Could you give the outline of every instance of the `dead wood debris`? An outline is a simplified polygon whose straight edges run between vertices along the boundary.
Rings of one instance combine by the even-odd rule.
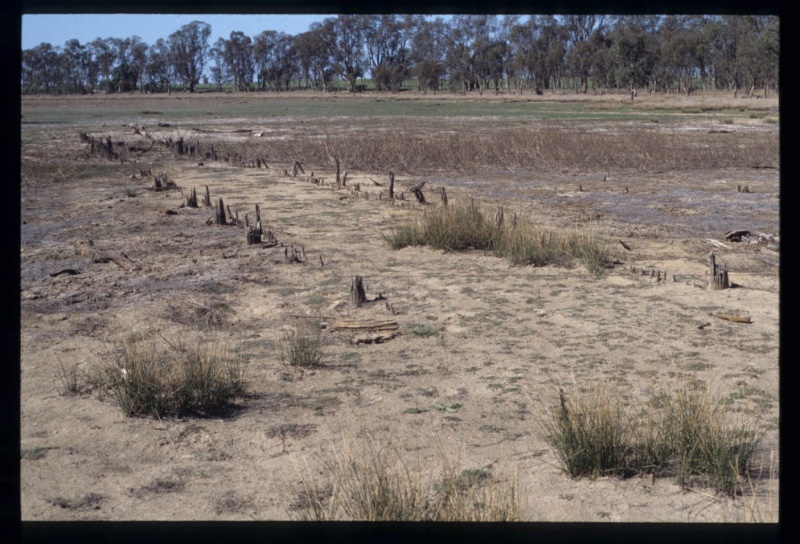
[[[733,314],[719,312],[712,315],[715,317],[725,320],[738,323],[751,324],[752,321],[750,316],[741,316]]]

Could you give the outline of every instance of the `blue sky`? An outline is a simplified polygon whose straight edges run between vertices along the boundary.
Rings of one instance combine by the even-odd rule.
[[[172,15],[161,14],[37,14],[22,16],[21,49],[31,49],[44,42],[61,47],[70,39],[78,39],[82,45],[99,38],[125,38],[137,35],[150,46],[160,38],[166,38],[182,26],[196,20],[208,23],[212,28],[211,45],[220,37],[227,38],[232,31],[241,31],[253,38],[265,30],[283,31],[291,36],[307,31],[312,23],[334,15],[277,15],[269,14],[261,15],[251,14],[247,15],[179,14]]]

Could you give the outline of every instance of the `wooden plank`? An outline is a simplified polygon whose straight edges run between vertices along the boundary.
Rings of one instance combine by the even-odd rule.
[[[713,316],[720,319],[727,320],[732,322],[743,323],[749,324],[752,323],[750,316],[742,316],[730,314],[721,313],[717,313]]]

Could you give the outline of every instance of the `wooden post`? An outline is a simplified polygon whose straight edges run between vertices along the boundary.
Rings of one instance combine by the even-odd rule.
[[[445,187],[443,185],[440,189],[442,201],[444,207],[448,207],[448,201]]]
[[[389,181],[388,196],[390,200],[394,199],[394,173],[390,171],[389,174]]]
[[[207,185],[206,187],[205,194],[203,202],[204,207],[212,207],[212,203],[211,203],[209,187]]]
[[[725,265],[720,266],[716,264],[715,255],[712,251],[709,255],[709,261],[711,277],[709,284],[709,290],[718,290],[730,288],[727,266]]]
[[[336,185],[335,186],[337,190],[342,188],[341,180],[340,165],[340,161],[338,155],[337,155],[335,156],[334,156],[336,172],[335,173],[335,181]]]
[[[363,277],[358,275],[353,277],[350,290],[351,299],[358,308],[360,306],[368,301],[366,295],[363,281]]]

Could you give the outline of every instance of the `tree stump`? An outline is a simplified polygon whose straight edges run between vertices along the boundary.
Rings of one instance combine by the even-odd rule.
[[[203,201],[204,208],[205,207],[212,207],[212,203],[210,197],[210,193],[209,188],[210,187],[206,186],[205,191],[205,195]]]
[[[189,195],[186,200],[186,207],[194,208],[198,208],[197,196],[196,192],[196,188],[193,187]]]
[[[341,181],[340,162],[338,155],[334,156],[335,166],[335,180],[336,186],[335,184],[336,190],[341,189],[342,185]]]
[[[423,180],[422,182],[409,188],[409,192],[413,193],[419,203],[423,204],[427,204],[422,189],[427,182],[427,180]]]
[[[709,259],[711,278],[709,285],[709,290],[718,290],[730,288],[727,266],[723,264],[721,266],[716,264],[716,259],[715,255],[712,251],[709,255]]]
[[[227,225],[227,221],[225,211],[225,207],[222,198],[220,197],[217,204],[216,208],[215,219],[215,224],[220,225]]]
[[[350,291],[351,300],[352,300],[356,307],[358,307],[367,302],[366,292],[364,286],[363,277],[357,275],[352,277],[352,281]]]
[[[391,170],[389,173],[389,181],[388,196],[390,200],[394,200],[394,174]]]

